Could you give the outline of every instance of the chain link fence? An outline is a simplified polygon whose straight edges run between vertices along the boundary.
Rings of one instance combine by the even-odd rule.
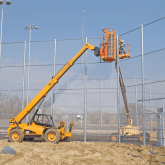
[[[103,62],[100,57],[95,57],[93,51],[89,50],[80,57],[75,64],[60,80],[58,84],[49,92],[38,113],[50,114],[53,118],[55,125],[59,126],[61,120],[66,123],[66,130],[69,130],[69,122],[74,122],[74,126],[72,140],[83,141],[92,141],[115,142],[143,144],[143,138],[139,135],[146,135],[146,144],[160,146],[164,146],[164,112],[160,111],[159,108],[164,108],[165,78],[161,71],[165,69],[163,64],[165,49],[162,44],[156,45],[153,41],[152,34],[156,25],[152,23],[144,25],[144,35],[145,33],[144,47],[145,51],[144,56],[144,73],[141,70],[142,62],[141,45],[142,47],[141,36],[141,27],[118,36],[131,44],[131,58],[120,60],[119,63],[123,76],[126,89],[127,100],[133,127],[127,129],[127,116],[121,92],[119,89],[119,97],[117,97],[117,82],[115,64],[114,62],[111,63]],[[95,46],[99,46],[102,41],[101,37],[96,38],[89,38],[65,40],[31,41],[30,57],[28,50],[29,42],[11,43],[2,43],[2,55],[0,71],[0,138],[7,138],[7,132],[9,120],[18,114],[34,97],[61,68],[69,60],[73,58],[76,53],[80,50],[85,43],[89,43]],[[138,129],[138,134],[128,137],[126,132],[125,134],[120,133],[126,129],[133,132]],[[37,105],[23,121],[23,122],[29,122],[37,107]],[[157,35],[162,37],[165,33],[157,31]],[[117,101],[119,103],[120,115],[117,109]],[[144,82],[142,84],[142,74],[144,74]],[[156,20],[157,28],[161,25]],[[144,98],[141,97],[144,91]],[[120,134],[121,141],[118,139]],[[120,119],[120,125],[117,124]]]

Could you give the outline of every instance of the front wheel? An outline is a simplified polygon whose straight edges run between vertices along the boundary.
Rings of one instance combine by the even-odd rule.
[[[22,142],[23,140],[23,132],[19,129],[14,129],[10,131],[9,136],[9,141],[12,142]]]
[[[55,129],[49,129],[45,132],[44,139],[47,143],[48,142],[54,143],[58,143],[60,139],[60,135],[58,131]]]

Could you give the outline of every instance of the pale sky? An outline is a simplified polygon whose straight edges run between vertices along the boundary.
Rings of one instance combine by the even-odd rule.
[[[4,11],[2,43],[20,42],[22,43],[8,44],[2,44],[2,66],[14,65],[14,66],[23,64],[24,42],[29,40],[29,30],[25,30],[25,25],[34,24],[38,26],[38,30],[32,29],[31,41],[53,40],[48,42],[35,42],[31,43],[31,65],[46,65],[53,64],[54,56],[54,40],[57,39],[57,64],[64,64],[76,54],[82,48],[82,41],[80,38],[82,37],[82,11],[84,11],[84,24],[83,36],[88,38],[88,43],[98,47],[100,43],[100,39],[89,39],[89,38],[102,37],[102,29],[109,28],[115,29],[118,35],[122,34],[126,32],[161,18],[165,17],[164,11],[165,1],[163,0],[140,0],[136,1],[132,0],[82,0],[47,0],[11,0],[11,6],[4,5]],[[146,53],[160,49],[165,48],[165,19],[162,20],[148,26],[144,27],[144,53]],[[164,80],[165,76],[164,71],[165,51],[163,50],[146,56],[144,57],[145,73],[145,79],[158,80]],[[7,68],[9,67],[1,69],[0,82],[0,90],[5,89],[22,89],[23,71],[23,67],[15,68]],[[53,66],[31,67],[30,70],[30,89],[42,88],[50,79],[53,74]],[[103,79],[116,78],[116,73],[114,64],[88,64],[88,79]],[[141,78],[141,57],[137,57],[120,63],[124,79],[125,78]],[[121,37],[125,42],[130,44],[131,57],[141,54],[141,28],[135,31],[122,36]],[[80,64],[72,67],[65,76],[64,79],[82,79],[82,65]],[[101,60],[95,57],[92,52],[88,51],[88,62],[98,62]],[[28,42],[26,48],[26,64],[28,64]],[[65,81],[57,85],[57,88],[64,87]],[[63,65],[59,65],[56,68],[58,72]],[[27,67],[26,69],[26,89],[27,87]],[[62,39],[72,39],[70,40],[58,41]],[[81,63],[82,59],[80,59],[76,62]],[[1,16],[1,5],[0,7],[0,18]],[[126,85],[130,85],[129,81]],[[79,39],[81,40],[72,40],[73,39]],[[83,44],[86,44],[84,39]],[[85,61],[85,55],[83,59]]]

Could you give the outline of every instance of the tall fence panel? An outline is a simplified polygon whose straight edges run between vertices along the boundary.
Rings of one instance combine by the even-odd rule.
[[[69,122],[74,122],[74,126],[72,140],[85,141],[99,141],[144,144],[164,146],[164,110],[159,108],[164,108],[165,89],[164,85],[165,79],[163,72],[164,68],[163,62],[165,49],[162,42],[162,37],[165,33],[158,29],[155,35],[155,28],[159,28],[162,24],[163,20],[160,22],[143,25],[144,40],[143,41],[144,57],[142,61],[142,53],[141,26],[135,29],[118,36],[131,46],[131,57],[128,59],[123,59],[119,60],[119,65],[122,73],[125,86],[129,113],[131,119],[132,125],[128,125],[127,121],[128,117],[124,104],[121,90],[119,90],[119,100],[117,98],[117,84],[115,62],[103,62],[100,57],[95,57],[93,51],[87,49],[87,54],[84,53],[59,81],[58,83],[48,94],[40,108],[38,113],[43,113],[52,115],[55,125],[59,126],[61,121],[66,122],[66,130],[69,131]],[[30,54],[30,66],[29,63],[29,42],[26,42],[26,50],[25,47],[25,42],[15,43],[7,43],[2,44],[2,64],[0,70],[0,135],[7,134],[7,130],[10,119],[17,115],[36,95],[63,66],[78,53],[81,48],[85,45],[86,41],[91,44],[99,47],[102,40],[101,36],[98,38],[89,38],[66,40],[34,41],[30,43],[31,47]],[[29,115],[28,120],[29,122],[38,105],[35,106]],[[117,101],[119,101],[120,118],[117,109]],[[144,72],[142,72],[142,62],[144,63]],[[26,60],[24,64],[24,56]],[[28,78],[29,80],[29,88],[28,85]],[[144,75],[144,82],[142,80]],[[144,93],[144,100],[142,100]],[[24,118],[23,122],[26,122]]]

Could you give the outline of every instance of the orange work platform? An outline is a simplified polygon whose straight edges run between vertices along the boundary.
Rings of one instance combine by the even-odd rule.
[[[103,42],[101,44],[100,55],[103,61],[106,61],[111,62],[116,60],[116,32],[115,30],[111,28],[106,28],[108,29],[102,29],[103,31]],[[119,41],[119,59],[126,58],[130,57],[130,49],[129,44],[124,44],[124,43],[120,38]]]

